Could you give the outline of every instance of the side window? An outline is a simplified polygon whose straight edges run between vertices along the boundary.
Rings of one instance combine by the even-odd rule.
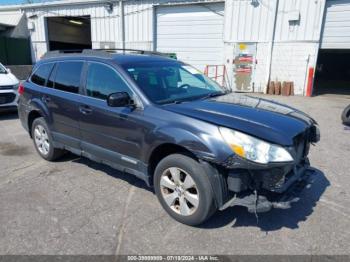
[[[77,62],[73,61],[71,62],[59,62],[57,65],[56,75],[54,84],[54,88],[57,89],[68,92],[73,93],[79,93],[79,91],[80,79],[83,66],[83,62]]]
[[[54,84],[55,74],[57,70],[57,66],[53,66],[55,67],[53,68],[46,85],[47,87],[52,88],[54,87]]]
[[[101,64],[95,63],[91,63],[88,68],[86,87],[87,95],[96,98],[106,100],[109,95],[116,92],[128,92],[131,96],[131,91],[127,85],[119,75],[111,68],[107,66]]]
[[[46,64],[40,65],[38,69],[36,70],[35,71],[31,77],[31,81],[36,84],[41,86],[45,86],[46,81],[54,65],[53,63],[48,63],[50,64]]]

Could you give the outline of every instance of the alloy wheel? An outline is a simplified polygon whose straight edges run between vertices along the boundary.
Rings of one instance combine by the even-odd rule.
[[[37,125],[34,130],[34,137],[35,143],[37,148],[41,154],[46,155],[49,153],[50,146],[48,134],[45,128],[41,125]]]
[[[172,167],[167,169],[163,172],[160,180],[160,184],[162,196],[166,204],[175,212],[183,216],[188,216],[193,214],[197,210],[199,203],[199,193],[195,182],[191,176],[185,171],[176,167]]]

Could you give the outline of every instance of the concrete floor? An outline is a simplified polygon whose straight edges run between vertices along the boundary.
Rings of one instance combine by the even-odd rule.
[[[173,220],[163,211],[154,194],[142,182],[129,175],[120,173],[112,169],[72,155],[67,156],[58,162],[51,163],[43,160],[37,155],[29,137],[22,128],[15,114],[0,114],[0,254],[182,254],[350,254],[350,130],[341,124],[340,117],[343,108],[350,103],[350,100],[340,97],[275,97],[268,97],[298,108],[308,113],[318,121],[321,129],[321,142],[311,149],[310,158],[313,167],[318,170],[316,180],[312,188],[303,192],[301,201],[297,203],[289,210],[276,210],[260,215],[258,224],[253,214],[248,214],[244,208],[236,207],[217,213],[210,221],[198,228],[182,225]]]

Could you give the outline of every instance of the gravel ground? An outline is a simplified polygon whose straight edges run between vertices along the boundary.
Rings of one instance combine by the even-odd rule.
[[[51,163],[43,160],[37,155],[29,137],[22,128],[15,114],[0,114],[0,254],[248,254],[350,254],[350,190],[350,130],[341,125],[340,116],[343,108],[350,103],[350,99],[339,97],[268,97],[298,108],[308,113],[318,121],[321,129],[321,142],[311,148],[310,157],[312,166],[318,170],[316,180],[312,188],[303,192],[301,200],[288,210],[276,210],[260,215],[258,225],[254,215],[246,212],[245,208],[234,207],[222,212],[218,212],[210,221],[198,228],[186,226],[175,222],[163,211],[154,194],[143,182],[129,175],[118,172],[108,167],[94,163],[86,159],[69,155],[58,162]]]

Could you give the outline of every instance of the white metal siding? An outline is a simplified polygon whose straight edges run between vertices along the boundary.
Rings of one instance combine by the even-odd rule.
[[[124,3],[125,35],[125,48],[148,50],[153,50],[153,2],[156,1],[148,0],[139,0],[137,1],[127,1]]]
[[[278,14],[276,23],[275,42],[300,41],[319,42],[320,36],[320,32],[322,21],[323,9],[325,0],[279,0]],[[289,12],[296,10],[300,15],[300,20],[294,23],[289,21]]]
[[[29,10],[26,12],[27,18],[29,23],[33,23],[35,28],[31,33],[31,40],[35,57],[38,60],[47,50],[47,41],[45,21],[45,17],[62,16],[90,16],[91,20],[91,38],[93,48],[100,48],[100,42],[115,42],[117,46],[120,46],[120,38],[118,34],[119,30],[119,25],[118,14],[119,10],[118,6],[114,6],[113,12],[108,12],[103,4],[91,4],[87,5],[83,5],[57,6],[41,8],[37,8],[33,11]]]
[[[256,7],[251,4],[251,1],[241,0],[230,0],[225,2],[225,21],[224,40],[227,42],[252,42],[267,41],[269,37],[273,24],[273,10],[272,6],[274,3],[274,1],[268,1],[268,6],[262,5],[260,4]]]
[[[33,49],[33,58],[38,60],[47,50],[47,42],[45,28],[45,17],[56,16],[76,16],[89,15],[91,18],[91,35],[93,48],[101,48],[100,44],[103,42],[114,42],[116,47],[122,47],[122,37],[120,25],[121,21],[119,6],[119,2],[114,2],[113,11],[109,13],[106,7],[106,2],[88,1],[84,2],[77,0],[75,1],[63,2],[54,4],[49,2],[42,4],[27,5],[24,10],[27,16],[29,23],[34,23],[35,29],[31,33],[31,38]],[[132,48],[149,50],[153,50],[154,28],[154,21],[153,17],[154,6],[162,4],[169,5],[183,3],[202,3],[211,2],[211,0],[175,0],[171,1],[167,0],[129,0],[124,2],[124,11],[125,43],[125,48]]]
[[[256,4],[252,4],[252,1],[242,0],[227,0],[225,10],[225,23],[224,38],[225,42],[264,42],[271,41],[273,27],[274,13],[274,9],[276,5],[276,0],[270,0],[256,1]],[[274,42],[301,41],[313,41],[318,42],[320,37],[320,31],[325,0],[279,0]],[[300,20],[296,23],[290,23],[288,19],[288,12],[298,10],[300,14]]]
[[[321,42],[321,48],[326,49],[350,49],[350,0],[339,0],[337,1],[327,1],[325,19],[323,32]]]
[[[157,50],[165,52],[173,52],[177,54],[178,59],[182,60],[196,67],[200,70],[204,70],[206,65],[210,64],[214,65],[223,64],[223,39],[224,3],[214,3],[202,5],[188,5],[163,7],[163,6],[157,8],[157,37],[156,42],[157,46]]]

